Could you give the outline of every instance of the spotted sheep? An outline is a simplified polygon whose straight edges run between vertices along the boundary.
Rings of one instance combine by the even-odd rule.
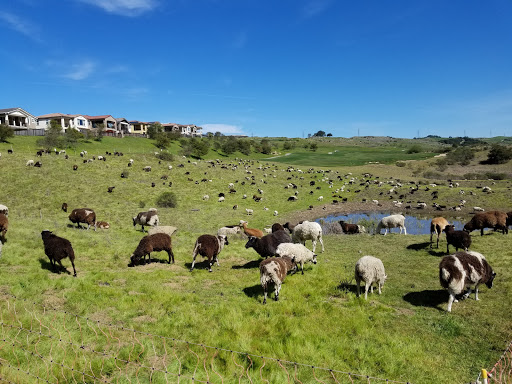
[[[272,257],[261,262],[259,267],[260,271],[260,282],[264,292],[264,297],[263,304],[266,304],[269,286],[273,283],[275,292],[275,300],[278,301],[282,283],[285,279],[289,271],[296,271],[296,265],[290,257],[285,256],[283,257]]]
[[[82,228],[80,223],[84,223],[88,225],[87,230],[93,225],[96,232],[96,215],[93,209],[85,208],[79,208],[73,210],[68,217],[71,222],[77,224],[77,228]]]
[[[132,218],[134,228],[138,223],[142,228],[142,232],[144,232],[144,225],[149,226],[157,226],[159,223],[159,219],[157,214],[157,210],[155,208],[151,208],[146,212],[139,212],[136,216]]]
[[[488,288],[492,288],[496,274],[483,255],[477,252],[471,251],[465,252],[458,252],[452,255],[443,257],[439,265],[439,277],[441,286],[448,290],[449,296],[447,312],[451,312],[452,304],[457,301],[456,296],[461,294],[468,285],[468,290],[463,296],[464,299],[469,297],[471,290],[470,285],[475,285],[475,300],[479,301],[478,294],[478,285],[485,284]]]

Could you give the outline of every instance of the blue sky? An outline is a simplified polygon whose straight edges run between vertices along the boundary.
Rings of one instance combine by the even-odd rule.
[[[411,137],[431,135],[483,137],[512,134],[512,2],[505,0],[476,1],[472,0],[365,0],[359,1],[317,0],[10,0],[0,8],[0,108],[21,107],[36,116],[49,113],[100,115],[108,114],[130,120],[169,122],[200,125],[206,131],[259,136],[300,137],[322,130],[335,136],[380,135]]]

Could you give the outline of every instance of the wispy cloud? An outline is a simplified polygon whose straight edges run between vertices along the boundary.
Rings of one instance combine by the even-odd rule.
[[[4,22],[8,27],[26,36],[35,41],[40,42],[41,40],[39,36],[39,33],[36,27],[32,24],[30,24],[25,20],[11,13],[0,11],[0,20]]]
[[[63,77],[73,80],[80,81],[78,80],[83,80],[89,77],[94,71],[96,67],[95,63],[91,61],[84,61],[84,62],[72,65],[71,70],[63,75]]]
[[[308,19],[316,16],[326,11],[332,3],[334,1],[330,0],[308,0],[307,2],[302,8],[301,12],[303,17]]]
[[[211,133],[219,132],[226,135],[237,134],[243,134],[243,132],[242,127],[236,126],[237,125],[219,124],[204,124],[202,125],[203,129],[203,132],[213,132]]]
[[[120,15],[127,16],[136,16],[142,13],[150,11],[154,9],[158,5],[156,0],[77,0],[100,8],[101,8],[107,12]]]

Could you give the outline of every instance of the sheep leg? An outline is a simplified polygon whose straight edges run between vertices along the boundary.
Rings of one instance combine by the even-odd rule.
[[[403,227],[404,235],[407,235],[406,227],[405,226]]]
[[[209,259],[208,264],[209,262],[209,266],[208,271],[211,272],[212,272],[212,266],[214,262],[213,261]]]
[[[302,276],[303,274],[304,276],[303,266],[304,268],[304,261],[301,261],[300,265],[301,265]]]
[[[219,261],[218,262],[218,257],[216,256],[214,260],[215,263],[216,261],[217,266],[221,267],[220,266]]]
[[[193,260],[192,265],[190,271],[193,271],[195,263],[196,258],[198,251],[199,246],[197,244],[193,251]]]
[[[484,234],[484,228],[481,228],[481,236],[485,235]]]
[[[438,232],[437,237],[437,250],[439,247],[439,241],[440,235]]]
[[[312,249],[313,253],[315,253],[316,245],[317,241],[316,240],[312,240]]]
[[[432,244],[433,232],[431,232],[430,235],[430,249],[432,249]]]
[[[379,295],[381,295],[381,291],[382,285],[379,281],[378,286],[378,291]]]
[[[275,301],[278,301],[279,299],[279,293],[281,288],[281,284],[277,283],[275,285]]]
[[[452,305],[455,300],[455,295],[451,293],[450,294],[448,302],[447,311],[447,312],[451,312]]]
[[[475,300],[478,301],[479,301],[478,294],[478,285],[479,284],[475,285]]]
[[[324,244],[322,239],[320,236],[319,240],[322,247],[322,252],[324,252]]]
[[[76,277],[77,275],[75,267],[74,262],[71,258],[70,260],[73,268],[74,274],[73,276]]]
[[[365,300],[367,300],[367,296],[368,290],[371,285],[370,283],[366,282],[365,285]]]
[[[266,304],[267,296],[267,287],[266,283],[263,287],[264,291],[264,297],[263,304]]]
[[[168,263],[170,264],[171,263],[171,259],[172,257],[172,261],[173,265],[175,261],[174,259],[174,255],[172,249],[170,249],[167,251],[169,259]]]
[[[463,300],[468,298],[470,296],[471,292],[471,288],[469,286],[467,290],[462,297]]]
[[[357,293],[357,297],[361,296],[360,295],[360,281],[356,276],[356,281]]]

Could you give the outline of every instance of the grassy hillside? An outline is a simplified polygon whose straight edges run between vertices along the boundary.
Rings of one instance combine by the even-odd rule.
[[[349,201],[338,210],[375,209],[370,200],[379,199],[383,209],[391,209],[397,196],[388,194],[391,180],[402,178],[400,193],[408,194],[410,180],[423,182],[421,190],[406,199],[432,201],[424,179],[412,176],[414,168],[380,164],[334,167],[330,173],[319,172],[319,164],[311,173],[285,172],[286,164],[250,160],[240,163],[231,157],[214,164],[178,157],[173,161],[159,161],[150,140],[105,138],[102,142],[84,143],[68,153],[69,159],[54,155],[43,155],[41,168],[25,167],[26,160],[35,158],[35,139],[15,137],[9,144],[0,143],[1,203],[8,206],[10,224],[0,263],[0,292],[3,298],[0,358],[9,364],[0,365],[1,376],[13,382],[34,382],[34,376],[16,371],[16,366],[51,381],[82,381],[70,370],[55,366],[19,348],[45,355],[110,382],[149,382],[146,374],[94,353],[83,359],[80,344],[151,367],[156,365],[150,353],[156,342],[143,335],[135,336],[141,345],[133,341],[133,335],[113,332],[109,343],[101,341],[100,336],[109,334],[109,324],[216,347],[398,381],[418,383],[449,383],[473,381],[482,367],[491,368],[512,336],[511,301],[511,236],[488,232],[482,237],[474,231],[472,249],[484,254],[498,274],[493,290],[482,287],[479,303],[472,298],[454,304],[452,314],[445,313],[447,297],[438,282],[438,264],[445,251],[444,239],[439,250],[428,250],[428,236],[325,235],[325,253],[319,253],[317,265],[308,265],[304,275],[289,275],[282,287],[280,300],[263,306],[258,267],[260,259],[253,249],[245,249],[245,236],[234,236],[220,255],[220,265],[208,274],[203,265],[189,273],[195,238],[204,233],[215,234],[218,227],[247,220],[251,227],[262,228],[278,221],[282,223],[307,211],[319,216],[332,209],[331,195],[353,177],[357,180],[339,193]],[[144,234],[132,226],[131,217],[154,206],[159,195],[172,190],[177,196],[178,208],[159,208],[160,223],[180,228],[172,238],[176,263],[168,266],[165,253],[153,253],[154,263],[128,268],[129,257]],[[358,258],[369,253],[383,260],[388,276],[382,295],[372,294],[367,301],[356,297],[352,270]],[[44,228],[70,240],[75,250],[78,277],[54,273],[44,253],[40,233]],[[468,207],[458,214],[469,220],[471,205],[510,210],[510,180],[497,181],[491,194],[481,194],[482,181],[461,181]],[[98,219],[110,222],[109,230],[76,230],[59,207],[66,201],[71,208],[88,207],[96,211]],[[218,351],[198,360],[197,379],[206,379],[202,366],[212,367],[228,382],[238,381],[238,369],[231,356]],[[285,382],[295,366],[287,366],[288,374],[276,363],[262,368],[262,362],[252,357],[252,382]],[[186,346],[179,353],[189,354],[168,366],[189,378],[194,375],[195,359],[190,350],[198,354],[203,349]],[[462,199],[458,191],[441,182],[438,193],[447,205],[456,205]],[[74,349],[31,333],[25,329],[49,332],[79,345]],[[107,156],[107,160],[84,164],[79,152],[86,149],[89,157],[119,150],[124,156]],[[302,382],[312,382],[315,374],[303,367],[296,373]],[[284,188],[289,183],[297,184],[298,202],[286,201],[296,190]],[[373,174],[370,189],[360,185],[365,172]],[[264,199],[258,204],[250,197],[261,187]],[[368,150],[353,145],[353,157]],[[227,194],[225,203],[216,202],[219,191]],[[228,183],[235,183],[236,194],[228,194]],[[295,160],[306,171],[309,159],[300,164],[300,153]],[[254,216],[245,215],[245,207],[254,209]],[[338,382],[349,382],[346,376],[339,375]],[[90,319],[82,324],[75,314]],[[402,148],[389,155],[395,157],[403,153]],[[210,381],[222,382],[213,372]],[[374,150],[365,155],[385,156]],[[134,167],[127,167],[129,158],[134,158]],[[152,167],[151,173],[142,171],[147,164]],[[112,194],[107,193],[108,186],[116,186]],[[170,348],[160,354],[173,356]],[[166,382],[162,375],[153,382]],[[69,259],[62,262],[71,271]],[[12,144],[14,154],[6,154]],[[372,180],[385,182],[380,187]],[[101,329],[92,329],[96,321]],[[209,193],[210,201],[201,199]]]

